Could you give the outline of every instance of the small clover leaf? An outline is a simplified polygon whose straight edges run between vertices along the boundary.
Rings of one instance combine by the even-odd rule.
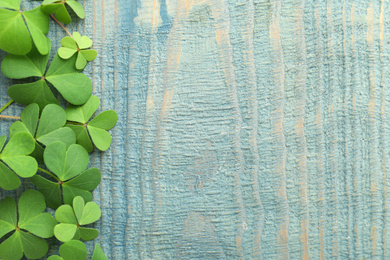
[[[111,110],[105,111],[100,114],[91,120],[90,119],[99,106],[100,102],[99,98],[95,96],[91,96],[85,104],[81,106],[70,105],[65,109],[68,122],[67,126],[71,128],[75,131],[77,143],[82,145],[90,153],[93,148],[92,142],[99,150],[104,151],[108,149],[111,143],[111,135],[107,131],[113,128],[117,122],[117,115],[115,111]]]
[[[35,102],[26,107],[21,114],[21,121],[18,121],[12,124],[10,130],[10,137],[20,132],[25,132],[31,135],[35,141],[35,149],[31,155],[40,161],[43,161],[43,147],[48,145],[53,142],[58,141],[62,141],[68,148],[71,144],[75,144],[76,140],[75,134],[73,130],[64,126],[66,122],[66,115],[64,110],[60,106],[53,104],[47,105],[43,110],[39,120],[39,107]]]
[[[63,205],[59,207],[56,211],[55,216],[56,220],[60,223],[54,227],[54,234],[57,239],[63,242],[66,242],[75,239],[91,240],[97,237],[98,233],[98,230],[91,228],[81,227],[97,221],[101,215],[101,211],[99,207],[96,203],[92,202],[88,202],[85,204],[84,198],[78,196],[73,199],[73,208],[69,205]]]
[[[33,157],[27,156],[33,152],[34,148],[34,140],[29,134],[25,133],[17,133],[10,138],[9,142],[5,145],[6,140],[6,136],[0,136],[0,150],[3,149],[0,154],[0,187],[6,190],[10,190],[18,188],[21,184],[20,180],[17,175],[24,178],[29,178],[36,174],[38,167],[36,160]]]
[[[42,110],[46,105],[51,103],[58,104],[57,100],[48,86],[47,82],[51,83],[69,103],[76,105],[80,105],[85,103],[91,95],[92,91],[92,82],[87,76],[79,72],[74,65],[77,57],[73,57],[67,60],[63,60],[57,54],[53,59],[46,73],[45,72],[48,62],[49,55],[41,55],[34,47],[28,55],[20,56],[9,54],[4,58],[1,65],[1,69],[5,76],[14,79],[21,79],[30,77],[35,78],[35,81],[28,83],[16,84],[10,87],[8,91],[10,97],[17,102],[24,105],[28,105],[32,103],[37,103]],[[50,47],[49,39],[46,43]]]
[[[85,171],[89,161],[89,157],[87,152],[81,145],[73,144],[67,148],[66,145],[61,142],[54,142],[49,144],[44,151],[44,162],[55,178],[57,182],[54,182],[39,175],[36,175],[29,180],[40,189],[41,193],[45,195],[47,206],[53,208],[58,208],[63,202],[66,204],[71,204],[74,197],[79,196],[83,197],[85,201],[92,201],[92,196],[91,191],[97,187],[100,182],[101,176],[100,170],[96,168],[91,168]]]
[[[81,4],[80,4],[74,0],[44,0],[42,3],[42,11],[47,14],[55,14],[56,18],[60,21],[66,24],[72,23],[71,22],[71,18],[67,10],[66,5],[72,9],[79,18],[84,19],[85,15],[85,13]]]
[[[84,243],[78,240],[72,240],[67,242],[60,246],[59,251],[60,256],[54,255],[49,257],[48,260],[85,260],[87,256],[87,251],[86,247]],[[104,253],[99,244],[96,244],[95,247],[93,255],[91,259],[92,260],[107,260],[107,258]]]
[[[7,52],[17,55],[26,55],[32,48],[32,42],[36,45],[39,52],[44,55],[48,53],[49,49],[46,43],[47,39],[45,35],[48,33],[49,27],[49,16],[42,11],[40,6],[28,11],[20,11],[20,4],[21,0],[0,0],[0,48]]]
[[[20,196],[17,207],[15,202],[12,198],[8,197],[0,201],[0,239],[6,235],[9,236],[0,245],[0,259],[21,259],[24,255],[30,259],[37,259],[42,257],[48,252],[48,243],[42,238],[48,238],[53,236],[54,232],[54,228],[57,223],[53,216],[48,213],[43,213],[46,207],[43,195],[37,191],[33,190],[27,190]]]
[[[88,61],[91,61],[95,59],[98,53],[94,50],[86,50],[92,46],[92,40],[86,36],[82,36],[77,32],[73,32],[73,38],[68,36],[63,38],[61,41],[62,48],[61,46],[58,51],[58,55],[63,59],[70,59],[73,55],[77,53],[76,68],[80,70],[84,69]]]

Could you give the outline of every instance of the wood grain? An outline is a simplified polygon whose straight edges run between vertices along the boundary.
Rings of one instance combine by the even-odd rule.
[[[389,7],[387,1],[347,0],[339,1],[279,0],[80,0],[86,11],[86,19],[69,25],[69,31],[78,30],[92,38],[99,56],[84,72],[93,79],[94,93],[102,99],[101,111],[114,108],[119,116],[118,125],[111,131],[113,138],[112,147],[105,153],[95,152],[91,157],[91,166],[100,167],[103,173],[102,184],[93,192],[102,209],[103,216],[96,226],[101,232],[97,240],[111,259],[387,259],[389,255],[389,231],[388,194],[390,149],[389,70]],[[56,48],[65,33],[52,22],[50,35]],[[6,92],[12,81],[0,75],[1,104],[7,103]],[[7,135],[12,119],[1,119],[0,132]],[[18,116],[23,106],[14,105],[3,113]],[[0,191],[0,197],[16,194]],[[18,193],[31,186],[27,181]],[[37,4],[28,2],[25,7]]]

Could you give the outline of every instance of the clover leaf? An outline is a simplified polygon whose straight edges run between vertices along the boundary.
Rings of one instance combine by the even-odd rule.
[[[58,55],[63,59],[70,59],[73,55],[77,53],[76,68],[80,70],[84,69],[88,61],[91,61],[95,59],[98,53],[94,50],[86,50],[92,46],[92,41],[89,37],[85,36],[81,36],[78,32],[73,32],[73,38],[66,36],[61,41],[62,48],[61,46],[58,51]]]
[[[34,149],[34,141],[30,134],[24,133],[17,133],[10,138],[9,142],[5,145],[6,140],[6,136],[0,136],[0,150],[2,150],[0,154],[0,187],[6,190],[10,190],[15,189],[19,187],[21,183],[19,178],[17,175],[24,178],[29,178],[36,174],[38,166],[36,160],[32,157],[28,156]]]
[[[47,82],[51,83],[69,103],[76,105],[84,104],[88,99],[92,92],[92,82],[87,76],[79,72],[74,65],[77,57],[73,57],[67,60],[63,60],[57,54],[53,59],[47,71],[46,70],[48,62],[49,54],[45,55],[41,55],[35,47],[26,55],[20,56],[9,54],[4,58],[1,65],[1,69],[5,76],[14,79],[20,79],[32,77],[35,81],[28,83],[16,84],[10,87],[8,91],[10,97],[17,102],[24,105],[28,105],[32,103],[37,103],[42,110],[46,105],[51,103],[58,104],[57,100],[48,86]],[[45,42],[50,47],[50,41]]]
[[[104,151],[108,149],[111,143],[111,135],[106,131],[113,128],[117,122],[117,115],[115,111],[111,110],[105,111],[100,114],[90,121],[90,119],[99,106],[100,102],[99,98],[95,96],[91,96],[85,104],[81,106],[70,105],[65,109],[68,122],[67,126],[71,128],[75,131],[77,143],[82,145],[88,152],[91,152],[94,144],[99,150]]]
[[[86,150],[81,145],[73,144],[67,148],[65,144],[61,142],[54,142],[49,144],[44,151],[44,162],[50,171],[55,180],[47,179],[39,175],[36,175],[30,179],[33,184],[36,185],[45,196],[48,207],[55,209],[64,203],[67,204],[71,204],[74,197],[79,196],[83,197],[85,201],[92,201],[92,196],[91,191],[97,187],[100,182],[101,176],[100,170],[96,168],[91,168],[85,171],[89,162],[89,156]]]
[[[89,202],[85,203],[84,199],[80,196],[78,196],[73,199],[73,208],[69,205],[62,205],[56,210],[55,215],[56,220],[60,223],[54,227],[54,234],[57,239],[63,242],[66,242],[75,239],[91,240],[97,237],[98,233],[98,230],[91,228],[81,227],[90,224],[96,221],[100,218],[101,214],[101,210],[97,204],[93,202]]]
[[[66,5],[72,9],[79,18],[84,19],[85,15],[83,8],[79,3],[74,0],[46,0],[42,2],[42,11],[47,14],[55,14],[55,17],[60,21],[66,24],[72,23],[71,22],[71,18],[67,10]]]
[[[21,0],[0,0],[0,48],[7,52],[17,55],[26,55],[32,48],[32,43],[36,44],[38,51],[42,54],[46,54],[50,51],[47,47],[45,34],[47,34],[49,29],[49,16],[42,11],[40,6],[28,11],[20,11],[20,4]]]
[[[54,255],[49,257],[48,260],[85,260],[87,256],[87,251],[86,247],[84,243],[78,240],[72,240],[67,242],[60,246],[59,251],[60,256]],[[96,244],[95,247],[93,255],[91,259],[92,260],[108,260],[99,244]]]
[[[24,255],[30,259],[37,259],[42,257],[48,252],[48,243],[42,238],[49,238],[53,236],[54,232],[54,228],[57,223],[53,216],[48,213],[43,213],[46,207],[43,195],[39,192],[34,190],[27,190],[20,196],[17,207],[15,200],[9,197],[6,198],[0,201],[0,238],[8,236],[0,245],[0,259],[21,259]]]
[[[64,126],[66,122],[66,115],[64,110],[60,106],[53,104],[49,104],[44,108],[39,119],[39,107],[35,102],[26,107],[21,114],[21,121],[18,121],[12,124],[10,130],[10,137],[19,132],[25,132],[31,135],[35,141],[35,149],[31,155],[39,161],[43,161],[43,153],[44,147],[55,141],[62,141],[67,147],[76,142],[75,134],[73,130]]]

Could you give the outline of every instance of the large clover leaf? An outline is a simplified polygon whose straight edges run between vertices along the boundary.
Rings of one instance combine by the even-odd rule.
[[[46,207],[43,195],[37,191],[33,190],[27,190],[20,196],[17,207],[15,202],[12,198],[8,197],[4,199],[0,202],[0,239],[7,235],[8,236],[0,245],[0,258],[6,260],[16,260],[21,259],[24,255],[30,259],[37,259],[42,257],[48,252],[48,243],[42,238],[48,238],[53,236],[54,232],[54,228],[57,223],[52,215],[48,213],[43,213]]]
[[[18,121],[12,124],[10,130],[10,137],[20,132],[25,132],[31,135],[35,141],[35,150],[31,155],[40,161],[43,161],[43,153],[44,147],[55,141],[62,141],[67,147],[76,142],[75,134],[73,130],[64,126],[66,122],[66,115],[64,110],[60,106],[53,104],[48,104],[43,110],[39,120],[39,106],[34,103],[26,107],[21,114],[21,121]]]
[[[46,38],[45,34],[48,33],[49,27],[49,16],[42,11],[40,6],[29,11],[20,11],[20,4],[21,0],[0,0],[0,48],[7,52],[17,55],[25,55],[31,50],[33,41],[41,54],[46,54],[50,51],[46,43]]]
[[[82,145],[90,153],[93,148],[92,142],[99,150],[104,151],[108,149],[111,143],[111,135],[106,131],[112,129],[116,125],[117,119],[117,115],[115,111],[111,110],[105,111],[100,114],[90,121],[90,119],[99,106],[100,102],[99,98],[95,96],[91,96],[85,104],[81,106],[70,105],[65,109],[68,122],[67,126],[73,129],[76,134],[77,143]]]
[[[42,110],[46,105],[51,103],[58,104],[57,100],[48,86],[47,82],[51,83],[69,103],[76,105],[84,104],[88,99],[92,92],[92,82],[87,76],[79,72],[74,65],[77,57],[73,57],[67,60],[63,60],[57,54],[53,59],[46,73],[45,72],[47,66],[49,55],[42,55],[34,48],[26,55],[20,56],[9,54],[5,57],[1,65],[1,69],[5,76],[14,79],[21,79],[31,77],[39,78],[37,80],[30,83],[17,84],[10,87],[8,91],[11,98],[17,102],[24,105],[28,105],[32,103],[37,103]],[[50,48],[50,41],[46,42]]]
[[[49,172],[55,179],[55,181],[44,178],[40,175],[36,175],[30,179],[40,190],[45,195],[47,206],[55,209],[64,203],[67,204],[71,204],[75,196],[82,196],[85,201],[92,201],[92,195],[90,191],[96,188],[100,182],[101,176],[100,170],[96,168],[91,168],[84,172],[87,167],[89,161],[89,157],[87,152],[81,145],[73,144],[67,148],[66,145],[61,142],[53,142],[47,146],[44,152],[44,161],[51,173]]]
[[[46,13],[47,14],[55,14],[55,17],[60,21],[66,24],[72,23],[71,22],[71,18],[67,10],[66,5],[70,7],[75,13],[79,18],[84,19],[85,15],[83,8],[79,3],[74,0],[44,0],[42,3],[42,11]]]
[[[78,240],[72,240],[67,242],[60,246],[59,251],[60,256],[54,255],[49,257],[48,260],[85,260],[87,256],[87,251],[86,247],[84,243]],[[93,255],[91,259],[92,260],[108,260],[99,244],[96,244],[95,247]]]
[[[18,133],[11,137],[9,142],[5,145],[6,140],[6,136],[0,136],[0,150],[2,150],[0,154],[0,187],[6,190],[10,190],[15,189],[19,187],[21,183],[18,175],[24,178],[28,178],[33,176],[37,171],[38,166],[36,161],[33,157],[27,156],[33,152],[34,148],[34,141],[30,134],[24,133]]]
[[[82,227],[82,226],[90,224],[98,220],[101,215],[101,211],[99,207],[96,203],[92,202],[85,203],[84,198],[78,196],[73,199],[73,208],[69,205],[63,205],[59,207],[56,211],[55,216],[56,220],[61,223],[54,227],[54,234],[57,239],[63,242],[66,242],[75,239],[91,240],[97,237],[98,233],[98,230],[91,228]]]
[[[58,55],[63,59],[70,59],[73,55],[77,53],[76,68],[80,70],[84,69],[88,61],[91,61],[95,59],[98,53],[94,50],[88,50],[92,45],[92,41],[89,37],[85,36],[81,36],[78,32],[73,32],[73,38],[66,36],[61,41],[62,48],[61,46],[58,51]]]

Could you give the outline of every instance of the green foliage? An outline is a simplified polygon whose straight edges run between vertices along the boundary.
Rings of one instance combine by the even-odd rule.
[[[72,9],[77,16],[82,19],[84,19],[85,15],[83,8],[79,3],[74,0],[44,0],[42,4],[42,11],[47,14],[55,14],[55,16],[59,21],[64,23],[67,24],[71,23],[71,18],[67,10],[66,6],[67,6]]]
[[[78,196],[73,199],[73,208],[69,205],[63,205],[59,207],[56,211],[55,216],[56,220],[61,223],[54,227],[54,234],[57,239],[63,242],[66,242],[75,239],[91,240],[97,237],[98,233],[98,230],[91,228],[82,227],[82,226],[90,224],[98,220],[101,215],[101,211],[99,207],[96,203],[92,202],[85,203],[83,197]]]
[[[111,110],[105,111],[98,115],[94,119],[90,120],[92,116],[99,106],[100,102],[99,98],[95,96],[91,96],[85,104],[81,106],[76,106],[70,105],[65,109],[68,122],[67,126],[73,129],[76,134],[77,143],[81,145],[89,152],[91,152],[94,144],[99,150],[104,151],[108,149],[111,143],[111,135],[107,131],[113,128],[117,122],[117,115],[115,111]]]
[[[29,134],[25,133],[18,133],[13,136],[5,146],[4,145],[6,141],[6,136],[0,136],[0,149],[2,149],[0,156],[0,187],[6,190],[10,190],[15,189],[19,187],[21,183],[19,178],[17,175],[24,178],[28,178],[33,176],[37,171],[38,166],[36,160],[28,155],[33,152],[34,148],[34,140]]]
[[[76,68],[80,70],[84,69],[88,61],[91,61],[95,59],[98,53],[94,50],[87,50],[93,45],[92,41],[89,37],[85,36],[81,36],[78,32],[73,32],[73,38],[68,36],[63,38],[61,42],[62,47],[58,49],[58,55],[63,59],[68,59],[77,53]]]
[[[21,121],[18,121],[12,124],[10,130],[10,137],[20,132],[24,132],[29,134],[35,139],[35,149],[32,154],[37,160],[42,161],[43,159],[43,153],[44,147],[54,142],[59,141],[63,142],[67,147],[76,142],[76,138],[73,130],[67,127],[64,127],[66,122],[66,115],[64,110],[60,106],[53,104],[49,104],[44,108],[39,119],[39,115],[40,110],[37,104],[33,103],[26,107],[21,114]]]
[[[8,89],[8,93],[12,100],[0,109],[0,113],[14,101],[27,106],[22,113],[20,119],[12,124],[8,144],[6,136],[0,136],[0,189],[11,190],[18,188],[21,184],[20,177],[29,179],[41,191],[27,190],[21,195],[17,204],[13,198],[7,197],[0,201],[0,259],[10,260],[43,258],[48,251],[48,245],[45,239],[55,235],[60,241],[67,242],[60,247],[59,254],[47,258],[68,260],[75,259],[86,259],[87,251],[84,244],[76,239],[92,240],[100,233],[95,229],[86,226],[98,220],[101,214],[99,206],[92,201],[91,191],[97,187],[101,179],[100,169],[94,168],[86,170],[89,162],[88,152],[93,151],[93,145],[103,151],[109,148],[112,136],[107,132],[117,123],[117,115],[113,110],[106,111],[91,119],[101,101],[92,95],[92,81],[79,71],[97,57],[97,51],[89,49],[92,45],[92,39],[74,32],[72,37],[64,37],[61,42],[61,46],[54,58],[50,58],[51,42],[45,35],[49,30],[49,15],[67,31],[59,21],[70,24],[71,18],[67,10],[72,9],[77,16],[83,19],[85,14],[81,5],[74,0],[44,0],[40,6],[28,11],[20,10],[21,0],[0,0],[0,48],[8,53],[1,63],[1,70],[5,76],[19,81]],[[96,244],[91,260],[108,260],[100,246]],[[46,206],[56,209],[55,218],[49,213],[44,213]],[[65,101],[70,103],[65,111],[60,105]],[[63,98],[57,99],[57,90]],[[39,169],[37,161],[44,164]]]
[[[37,103],[42,110],[46,105],[53,103],[58,105],[58,102],[48,86],[48,82],[54,86],[69,103],[76,105],[84,104],[89,98],[92,92],[92,82],[87,76],[79,72],[74,65],[77,57],[73,57],[67,60],[61,59],[57,54],[53,59],[46,73],[45,72],[47,66],[49,55],[41,55],[34,47],[27,55],[20,56],[9,54],[4,58],[1,68],[2,72],[8,77],[14,79],[21,79],[29,77],[39,78],[37,80],[29,83],[16,84],[10,87],[8,92],[11,98],[17,102],[24,105],[28,105],[32,103]],[[48,39],[47,43],[50,50],[50,42]]]
[[[87,256],[87,250],[85,244],[80,241],[76,240],[72,240],[65,243],[60,247],[59,252],[60,256],[55,255],[48,258],[48,260],[85,260]],[[104,253],[99,244],[97,244],[96,243],[94,252],[92,257],[91,260],[107,260],[107,258]]]
[[[36,45],[39,52],[44,55],[48,53],[49,49],[46,43],[47,39],[45,35],[49,29],[49,16],[42,11],[40,6],[29,11],[20,11],[20,4],[21,0],[0,0],[0,48],[10,53],[17,55],[26,55],[32,48],[32,42]]]
[[[100,170],[96,168],[92,168],[84,171],[87,167],[89,160],[88,152],[81,146],[76,144],[70,145],[67,149],[66,145],[61,142],[53,142],[47,146],[44,152],[44,163],[53,174],[56,179],[53,181],[36,174],[31,180],[40,190],[45,195],[46,201],[48,206],[55,209],[64,203],[67,204],[71,204],[75,196],[81,196],[87,201],[92,201],[92,196],[91,191],[96,188],[100,182],[101,176]]]
[[[8,197],[4,199],[0,202],[0,238],[8,236],[0,245],[0,258],[7,260],[8,259],[21,259],[24,255],[30,259],[37,259],[42,257],[48,252],[48,246],[46,242],[43,238],[48,238],[53,236],[54,232],[54,227],[57,223],[51,214],[47,213],[43,213],[46,207],[43,195],[34,190],[27,190],[20,196],[17,207],[16,203],[12,198]]]

